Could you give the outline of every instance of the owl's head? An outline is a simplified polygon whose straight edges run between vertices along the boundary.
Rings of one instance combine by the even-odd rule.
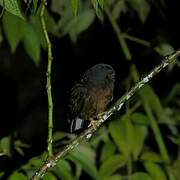
[[[115,73],[113,69],[110,65],[101,63],[97,64],[92,67],[85,72],[81,81],[82,81],[89,84],[96,85],[108,85],[112,86],[114,84],[115,78]]]

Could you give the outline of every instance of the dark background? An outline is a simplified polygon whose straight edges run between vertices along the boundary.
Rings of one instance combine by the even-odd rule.
[[[72,43],[68,36],[58,39],[51,35],[53,55],[52,80],[52,87],[54,106],[54,131],[62,131],[69,132],[69,125],[67,121],[67,109],[69,93],[72,86],[81,76],[87,69],[97,63],[106,63],[112,65],[116,73],[115,93],[114,100],[118,99],[126,91],[124,82],[128,75],[130,64],[136,64],[141,75],[142,76],[147,73],[161,61],[161,57],[150,48],[142,46],[127,40],[133,59],[130,61],[125,60],[116,36],[109,22],[107,16],[102,24],[97,18],[88,29],[80,35],[76,44]],[[27,150],[26,156],[23,158],[16,154],[10,159],[6,157],[0,159],[0,169],[12,170],[16,167],[25,162],[31,157],[40,153],[46,148],[47,128],[47,99],[45,86],[46,82],[47,53],[43,51],[41,55],[41,64],[37,68],[24,50],[22,45],[19,46],[14,54],[11,54],[7,41],[4,41],[0,49],[0,111],[0,137],[9,136],[20,139],[25,142],[31,145],[32,148]],[[157,44],[161,37],[176,49],[180,48],[180,11],[179,0],[166,1],[167,9],[161,9],[162,12],[159,11],[158,4],[152,2],[151,11],[144,25],[141,24],[135,12],[121,16],[118,21],[123,31],[128,31],[132,35],[146,40],[152,42],[152,47]],[[177,66],[171,72],[164,70],[151,81],[150,83],[160,97],[166,96],[174,84],[180,81],[179,70]]]

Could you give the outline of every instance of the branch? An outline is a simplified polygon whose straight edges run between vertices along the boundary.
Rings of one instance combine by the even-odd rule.
[[[48,142],[47,140],[48,145],[47,148],[49,156],[51,156],[53,155],[52,146],[52,138],[53,120],[53,104],[52,100],[51,83],[51,74],[52,58],[53,60],[52,54],[51,43],[49,38],[45,21],[44,12],[45,14],[45,7],[47,4],[46,0],[42,0],[42,4],[40,16],[42,28],[44,35],[48,50],[48,64],[46,73],[47,79],[46,85],[48,100]]]
[[[55,155],[47,159],[37,172],[35,174],[32,178],[32,180],[36,180],[43,176],[51,167],[54,167],[59,160],[70,152],[77,147],[80,143],[84,141],[88,141],[100,126],[101,125],[113,114],[118,111],[119,111],[126,101],[130,99],[134,94],[139,89],[145,85],[147,83],[157,74],[164,68],[170,64],[171,63],[175,61],[178,56],[180,56],[180,50],[178,50],[176,51],[170,55],[166,56],[158,66],[156,67],[146,76],[139,82],[133,87],[130,90],[130,91],[126,93],[117,101],[106,111],[101,116],[97,122],[96,120],[95,129],[94,127],[90,127],[83,132],[79,135],[68,145],[61,151]]]

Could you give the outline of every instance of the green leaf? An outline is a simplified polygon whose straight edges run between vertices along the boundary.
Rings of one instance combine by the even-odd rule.
[[[133,144],[132,147],[131,151],[132,151],[133,156],[134,160],[136,160],[141,152],[144,144],[145,139],[147,136],[147,128],[146,126],[136,125],[135,125],[133,130],[132,143]]]
[[[3,175],[6,173],[4,172],[0,172],[0,178],[4,176]]]
[[[178,84],[175,84],[169,93],[166,99],[167,104],[168,103],[174,100],[174,97],[175,99],[177,95],[180,95],[180,83],[176,83]]]
[[[69,0],[71,1],[71,5],[73,10],[74,15],[77,16],[79,3],[79,0]]]
[[[90,144],[95,148],[97,148],[100,142],[104,142],[105,143],[110,141],[109,134],[107,128],[105,126],[101,126],[100,128],[94,137],[90,140]]]
[[[180,136],[176,137],[172,136],[168,136],[168,137],[171,141],[173,143],[177,145],[180,145]]]
[[[133,122],[139,125],[149,125],[149,121],[146,115],[145,115],[142,113],[136,112],[132,114],[131,117]]]
[[[146,1],[148,0],[128,0],[128,1],[131,6],[137,13],[142,23],[144,23],[150,11],[150,6],[148,2]]]
[[[33,8],[34,14],[36,12],[37,8],[37,6],[38,0],[33,0]]]
[[[144,153],[142,154],[140,159],[144,161],[149,161],[159,163],[163,162],[163,161],[160,155],[154,152],[150,151],[144,151],[146,152],[142,152]]]
[[[102,150],[100,158],[101,162],[102,162],[108,159],[108,158],[112,158],[111,157],[114,153],[116,149],[116,148],[112,142],[110,141],[109,141],[105,143],[102,149]]]
[[[24,35],[24,34],[21,28],[22,26],[22,24],[26,23],[21,19],[19,17],[15,16],[14,15],[7,12],[5,12],[3,16],[3,23],[4,31],[11,48],[11,52],[15,52],[16,49],[19,43],[22,39]]]
[[[147,134],[147,128],[146,126],[134,125],[132,123],[129,116],[128,115],[124,115],[120,120],[115,120],[117,121],[110,122],[109,126],[109,130],[113,139],[117,146],[120,152],[122,152],[127,158],[131,155],[133,155],[134,159],[136,159],[141,151],[142,150],[143,144]]]
[[[27,179],[31,179],[37,169],[41,166],[42,166],[42,163],[46,160],[47,156],[47,152],[43,154],[43,155],[31,158],[26,164],[22,165],[20,169],[24,172],[26,172]]]
[[[111,121],[109,124],[109,130],[112,137],[120,152],[121,152],[126,155],[127,158],[130,154],[129,144],[127,143],[129,143],[127,139],[127,134],[126,121],[124,120],[125,116],[122,116],[121,119],[115,121]]]
[[[97,1],[99,5],[102,9],[103,10],[104,9],[105,1],[106,0],[97,0]]]
[[[53,142],[56,141],[60,140],[66,137],[67,135],[67,133],[60,131],[58,131],[54,133],[53,136]]]
[[[58,162],[56,166],[52,168],[52,170],[60,179],[65,180],[73,180],[73,178],[71,168],[69,163],[67,163],[69,162],[65,160],[62,160],[58,161]]]
[[[25,155],[23,149],[19,147],[15,147],[16,151],[21,155],[24,156]]]
[[[68,34],[73,42],[76,42],[78,35],[89,27],[95,18],[95,14],[93,10],[89,7],[88,8],[87,3],[79,1],[78,0],[79,6],[78,4],[79,8],[78,13],[75,17],[72,11],[72,7],[71,6],[70,1],[64,0],[60,1],[52,0],[51,8],[53,12],[58,13],[61,17],[56,25],[56,28],[61,36],[67,35]]]
[[[121,167],[122,167],[126,164],[127,160],[126,162],[126,157],[122,155],[112,155],[111,158],[109,158],[105,161],[104,162],[100,167],[99,173],[99,177],[107,177],[111,175],[117,170]]]
[[[30,19],[30,23],[33,27],[33,28],[35,31],[37,35],[38,40],[43,48],[44,49],[46,50],[47,49],[47,45],[45,39],[44,34],[42,30],[40,19],[39,16],[40,18],[40,12],[37,12],[36,15],[31,16]]]
[[[17,0],[0,0],[0,5],[4,7],[7,12],[8,10],[8,12],[17,16],[23,19],[24,19],[24,18],[21,13],[19,8]]]
[[[153,178],[146,173],[142,172],[136,172],[138,173],[134,173],[131,178],[131,180],[153,180]]]
[[[35,65],[39,65],[40,61],[40,41],[38,35],[31,24],[27,24],[23,26],[23,30],[25,35],[23,39],[24,46],[26,51],[30,57],[31,57],[35,64]]]
[[[155,48],[158,52],[160,55],[165,56],[170,54],[174,52],[174,49],[170,44],[166,43],[162,43],[155,47]]]
[[[47,171],[43,177],[43,180],[57,180],[57,179],[52,173],[48,172]]]
[[[76,164],[76,168],[75,175],[74,179],[77,180],[79,180],[82,172],[82,168],[80,164]]]
[[[59,29],[58,28],[57,24],[54,19],[53,16],[51,16],[48,12],[47,10],[45,14],[45,19],[47,27],[47,31],[58,37],[60,37]],[[40,25],[41,30],[42,28],[40,23]]]
[[[180,176],[180,148],[179,150],[177,159],[173,162],[172,170],[174,175],[175,175],[176,179],[178,180],[178,179]]]
[[[69,33],[72,38],[73,41],[75,42],[77,38],[78,34],[79,34],[85,30],[90,26],[93,21],[95,17],[94,13],[91,9],[87,10],[79,14],[70,21],[69,22],[66,26],[62,27],[62,34],[65,35]]]
[[[7,179],[10,180],[27,180],[27,177],[23,174],[15,171],[16,172],[12,172],[14,173]]]
[[[51,10],[55,13],[59,14],[59,15],[63,17],[61,17],[62,19],[67,12],[68,12],[69,14],[69,11],[73,18],[72,6],[71,8],[70,0],[63,0],[59,1],[55,0],[52,0],[51,5]]]
[[[123,180],[123,178],[119,175],[111,175],[113,176],[103,177],[103,180]],[[101,179],[101,178],[100,177],[100,179]]]
[[[9,156],[11,155],[11,138],[9,137],[3,137],[0,141],[0,152],[3,152],[1,153]]]
[[[74,162],[76,164],[77,164],[81,165],[82,169],[93,178],[96,178],[97,176],[97,170],[95,164],[95,152],[91,149],[88,147],[82,146],[80,146],[72,152],[70,154],[67,158]]]
[[[120,17],[121,13],[125,13],[127,10],[127,9],[126,5],[125,0],[119,0],[121,1],[117,1],[117,3],[115,3],[112,10],[112,14],[115,19],[118,19]]]
[[[22,166],[22,169],[27,170],[30,168],[28,167],[39,167],[42,163],[42,158],[38,157],[33,157],[35,158],[31,158],[28,162],[28,163]]]
[[[95,11],[98,18],[99,18],[102,22],[104,18],[103,13],[103,9],[102,8],[104,4],[105,3],[97,0],[91,0],[91,2]]]
[[[141,94],[149,105],[150,105],[154,113],[157,115],[158,119],[161,119],[162,115],[163,115],[164,111],[160,101],[159,98],[154,91],[151,86],[147,85],[145,85],[140,91]]]
[[[145,168],[149,173],[152,177],[153,179],[154,180],[167,180],[165,173],[166,172],[163,172],[162,168],[158,165],[154,163],[150,162],[145,162],[144,164]]]

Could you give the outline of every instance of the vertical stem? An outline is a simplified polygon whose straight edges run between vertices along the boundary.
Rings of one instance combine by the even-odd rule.
[[[164,142],[160,131],[158,127],[157,123],[153,115],[151,110],[144,97],[142,97],[144,102],[143,105],[144,103],[144,107],[148,117],[149,117],[151,127],[154,133],[155,138],[157,143],[158,144],[160,153],[163,159],[165,164],[168,165],[170,163],[170,159],[168,153]]]
[[[120,28],[117,23],[116,21],[107,7],[104,9],[111,24],[116,34],[122,49],[125,57],[127,60],[131,60],[132,57],[126,42],[124,37],[123,36],[123,35]]]
[[[131,156],[129,156],[128,160],[127,164],[128,162],[127,166],[128,176],[128,180],[130,180],[132,175],[132,161]]]
[[[46,87],[47,91],[48,103],[48,142],[47,140],[48,145],[47,148],[49,156],[51,156],[53,155],[52,144],[52,138],[53,120],[53,104],[52,100],[51,83],[51,73],[52,59],[52,54],[51,43],[49,38],[45,21],[44,15],[45,11],[45,7],[47,4],[46,0],[42,0],[42,4],[41,11],[40,15],[42,28],[47,45],[48,51],[48,62],[46,75],[47,77]]]
[[[144,102],[144,107],[148,117],[150,121],[150,124],[155,136],[156,141],[158,145],[161,156],[165,164],[165,168],[168,176],[169,178],[169,180],[175,180],[175,177],[171,169],[170,165],[170,161],[171,161],[168,153],[164,142],[160,131],[158,127],[158,125],[153,115],[151,110],[148,105],[144,97],[142,97]]]

